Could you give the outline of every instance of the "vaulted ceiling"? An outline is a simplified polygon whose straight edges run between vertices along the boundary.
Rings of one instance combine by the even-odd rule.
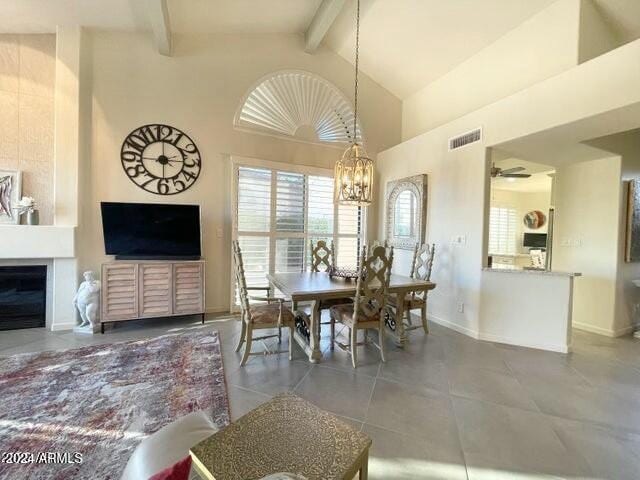
[[[450,70],[556,0],[361,0],[361,69],[397,97],[404,99]],[[177,33],[306,33],[323,0],[167,0],[171,31]],[[147,10],[149,0],[1,0],[0,5],[0,33],[53,32],[57,24],[79,24],[90,28],[124,30],[149,30],[151,26]],[[640,0],[592,0],[625,42],[640,37]],[[336,1],[341,8],[322,43],[353,63],[354,51],[355,0]]]

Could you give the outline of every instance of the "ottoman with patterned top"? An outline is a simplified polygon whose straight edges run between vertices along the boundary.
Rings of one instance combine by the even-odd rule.
[[[324,411],[295,395],[288,393],[277,396],[253,410],[225,428],[199,443],[190,450],[194,468],[204,480],[243,480],[258,479],[277,472],[289,472],[310,480],[351,479],[358,473],[360,479],[367,479],[368,455],[371,441],[368,436],[329,413]]]

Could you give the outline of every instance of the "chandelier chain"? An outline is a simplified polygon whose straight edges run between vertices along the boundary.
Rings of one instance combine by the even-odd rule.
[[[356,27],[356,37],[355,60],[355,74],[354,97],[354,126],[353,130],[354,140],[354,144],[357,144],[357,128],[358,106],[358,83],[359,61],[359,43],[360,21],[360,0],[357,0]]]

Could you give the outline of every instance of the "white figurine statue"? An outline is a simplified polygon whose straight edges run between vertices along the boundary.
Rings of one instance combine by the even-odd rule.
[[[83,274],[85,281],[81,283],[77,292],[73,299],[73,304],[79,311],[82,321],[74,330],[81,332],[92,333],[96,332],[98,327],[98,322],[101,282],[95,279],[93,271],[87,271]]]

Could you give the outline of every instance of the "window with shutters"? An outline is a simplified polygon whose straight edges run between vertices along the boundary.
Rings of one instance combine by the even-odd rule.
[[[333,179],[329,174],[323,175],[301,171],[287,171],[282,169],[237,165],[234,169],[235,179],[236,213],[234,224],[233,238],[239,240],[242,251],[247,284],[251,286],[267,285],[266,274],[270,272],[302,272],[310,262],[309,242],[318,240],[333,241],[336,248],[337,263],[342,266],[357,266],[358,253],[362,247],[365,228],[363,208],[335,205],[333,199]]]
[[[489,254],[494,255],[514,255],[516,252],[517,228],[517,213],[515,208],[493,206],[490,210],[489,239]]]

